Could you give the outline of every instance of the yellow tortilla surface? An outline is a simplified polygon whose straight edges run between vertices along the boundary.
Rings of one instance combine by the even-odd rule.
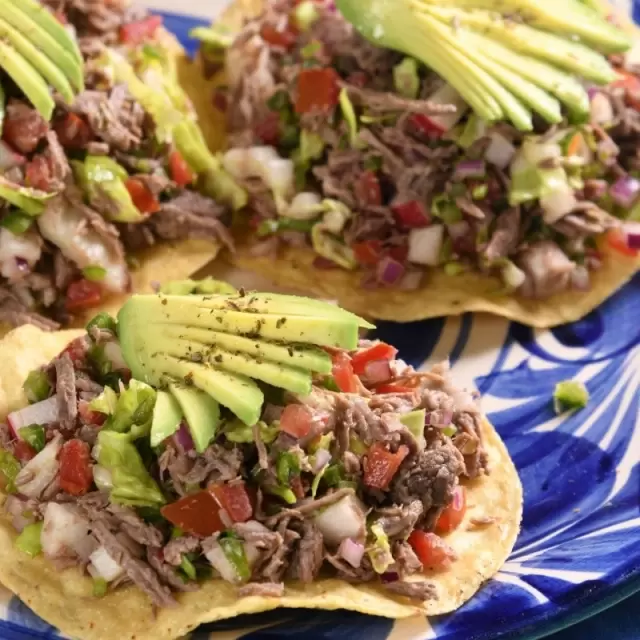
[[[221,581],[209,580],[198,591],[178,595],[179,607],[154,611],[149,598],[134,586],[119,589],[99,599],[92,597],[92,581],[75,569],[59,571],[43,557],[32,559],[14,548],[15,532],[7,519],[0,515],[0,582],[17,595],[37,614],[69,636],[89,640],[171,640],[182,636],[203,623],[284,607],[331,610],[345,609],[392,618],[403,618],[418,614],[435,615],[455,610],[475,593],[480,586],[498,571],[513,547],[519,530],[522,513],[522,488],[515,468],[504,445],[495,430],[485,421],[484,436],[492,473],[467,485],[467,513],[460,528],[445,538],[459,556],[446,572],[426,574],[437,586],[438,599],[421,604],[389,594],[372,586],[353,586],[335,579],[323,579],[312,585],[288,584],[283,598],[248,597],[238,598],[235,587]],[[46,333],[32,326],[24,326],[10,333],[0,343],[0,417],[26,403],[21,386],[30,370],[49,362],[81,331]],[[485,526],[473,526],[472,519],[495,518],[494,522]]]
[[[151,291],[151,284],[155,281],[159,282],[187,277],[207,264],[219,254],[220,245],[213,240],[190,239],[174,243],[160,242],[155,246],[133,254],[140,266],[131,272],[132,284],[132,292],[142,293]],[[160,36],[164,45],[175,57],[179,69],[190,65],[184,51],[173,35],[163,30]],[[118,310],[128,295],[113,295],[108,297],[102,305],[89,311],[87,317],[91,317],[100,311],[114,312]],[[0,323],[0,337],[6,334],[11,328]],[[75,326],[85,325],[86,317],[78,317]]]
[[[543,300],[531,300],[520,296],[501,293],[503,286],[498,279],[474,273],[449,276],[440,270],[432,270],[426,273],[421,288],[415,291],[403,291],[392,288],[365,290],[360,287],[361,272],[349,272],[341,269],[318,270],[311,265],[316,254],[310,249],[289,249],[276,258],[257,258],[250,255],[245,234],[243,244],[232,260],[236,266],[256,272],[268,278],[277,285],[338,301],[340,305],[356,313],[375,319],[406,322],[447,315],[456,315],[468,312],[487,312],[539,328],[546,328],[580,319],[599,305],[629,280],[640,267],[640,257],[626,257],[602,243],[604,263],[600,271],[592,273],[592,284],[589,291],[568,291]],[[222,149],[225,142],[225,115],[211,106],[211,93],[216,85],[225,84],[222,74],[206,84],[199,75],[201,71],[198,63],[184,69],[183,87],[188,91],[198,113],[206,138],[212,149]],[[244,18],[257,15],[263,5],[263,0],[236,0],[219,20],[235,31],[241,27]],[[636,28],[625,18],[625,26],[636,33]]]

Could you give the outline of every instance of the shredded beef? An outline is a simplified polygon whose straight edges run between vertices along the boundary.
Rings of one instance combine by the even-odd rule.
[[[390,538],[399,537],[406,538],[413,530],[424,512],[423,503],[417,499],[404,506],[395,505],[391,507],[378,509],[375,514],[378,516],[378,521],[382,526],[385,532]]]
[[[264,582],[260,583],[256,582],[250,582],[238,589],[238,595],[241,597],[253,596],[266,597],[282,597],[284,594],[284,584],[281,582],[277,583],[271,582]]]
[[[60,428],[68,432],[74,432],[76,425],[76,420],[78,413],[78,407],[76,393],[76,379],[74,365],[68,353],[65,353],[55,360],[56,382],[56,390],[58,405]]]
[[[474,478],[487,471],[488,457],[483,445],[480,423],[481,417],[467,413],[462,413],[455,418],[455,424],[459,431],[458,435],[453,439],[453,444],[462,453],[465,463],[465,472],[468,477]]]
[[[438,596],[434,584],[426,581],[417,581],[413,582],[403,581],[395,581],[393,582],[383,583],[384,588],[392,593],[414,599],[425,601],[434,599]]]
[[[200,539],[194,536],[186,535],[170,540],[163,549],[164,560],[171,565],[178,566],[180,565],[184,554],[197,552],[200,548]]]
[[[157,548],[163,546],[163,536],[159,529],[143,521],[132,508],[111,503],[108,507],[108,511],[114,515],[119,520],[120,528],[132,539],[142,545]]]
[[[303,525],[301,538],[297,544],[291,563],[291,569],[292,577],[299,580],[304,583],[310,583],[315,580],[322,566],[324,553],[323,538],[322,534],[318,528],[312,520],[306,520]]]
[[[237,447],[228,449],[216,444],[211,444],[202,455],[197,458],[192,468],[186,473],[178,475],[182,483],[189,484],[198,484],[204,482],[206,479],[208,483],[221,482],[231,480],[238,476],[243,460],[242,451]]]
[[[576,264],[571,261],[557,244],[550,240],[542,240],[531,245],[517,256],[516,263],[526,274],[526,279],[519,291],[524,295],[534,298],[544,298],[565,290],[568,286]]]
[[[408,576],[423,571],[423,566],[410,544],[403,541],[399,541],[394,544],[393,553],[398,574],[402,577]]]
[[[355,568],[339,556],[327,553],[325,556],[325,560],[336,569],[338,578],[350,582],[361,583],[373,581],[377,576],[372,566],[368,556],[364,555],[359,567]]]
[[[169,564],[163,561],[162,553],[156,549],[152,548],[147,548],[147,560],[150,565],[160,577],[164,583],[176,590],[186,592],[199,590],[198,584],[194,582],[188,582],[180,576],[175,568]]]

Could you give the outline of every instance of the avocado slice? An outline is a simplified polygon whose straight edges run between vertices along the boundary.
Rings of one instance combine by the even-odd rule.
[[[16,51],[42,75],[44,79],[58,91],[67,103],[73,102],[74,96],[73,88],[65,76],[55,64],[26,38],[13,27],[0,18],[0,35],[6,42],[14,47]]]
[[[17,51],[0,39],[0,67],[4,69],[26,96],[43,118],[50,121],[55,105],[54,100],[50,94],[48,86],[43,79],[33,68]]]
[[[100,191],[110,198],[114,205],[114,211],[108,216],[111,221],[135,223],[145,220],[146,216],[136,207],[123,181],[128,177],[127,171],[112,159],[106,156],[87,156],[83,166],[83,174],[80,181],[90,198],[101,196]]]
[[[197,388],[182,386],[173,383],[168,385],[171,395],[177,402],[184,415],[192,437],[196,451],[200,453],[204,452],[211,441],[215,436],[220,424],[220,406],[215,399],[203,391]]]
[[[49,193],[26,187],[19,186],[0,177],[0,197],[6,200],[30,216],[39,216],[44,210],[46,201],[56,195],[55,193]]]
[[[158,390],[156,396],[156,400],[154,408],[150,433],[150,441],[152,448],[160,445],[164,440],[172,435],[179,429],[183,414],[182,410],[178,402],[171,393],[162,390]]]
[[[76,90],[80,92],[84,89],[84,83],[82,59],[77,58],[74,51],[67,49],[62,42],[68,46],[70,36],[60,24],[60,28],[66,35],[63,40],[59,40],[59,36],[50,34],[61,31],[50,25],[56,21],[51,14],[45,15],[43,7],[37,12],[33,11],[33,5],[27,0],[24,4],[28,12],[23,10],[23,0],[19,4],[14,4],[9,0],[0,0],[0,14],[4,20],[21,33],[27,35],[30,41],[36,45],[65,75]]]

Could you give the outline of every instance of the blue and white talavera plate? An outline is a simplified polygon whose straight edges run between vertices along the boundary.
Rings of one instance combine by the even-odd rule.
[[[484,409],[503,438],[519,471],[526,492],[522,531],[512,555],[499,574],[455,614],[428,620],[422,617],[400,622],[345,612],[283,611],[243,618],[204,627],[192,634],[193,640],[275,640],[280,638],[314,640],[479,640],[542,637],[612,605],[640,588],[640,275],[598,309],[579,322],[549,331],[538,331],[496,318],[472,315],[405,324],[381,323],[377,335],[400,348],[400,356],[415,366],[449,357],[457,380],[481,390]],[[5,640],[58,637],[56,630],[33,614],[23,603],[4,590],[0,592],[0,638]],[[190,16],[176,14],[174,0],[149,0],[150,5],[165,12],[166,24],[188,47],[187,32],[200,19],[212,18],[221,8],[219,0],[182,0],[179,8]],[[578,413],[556,417],[550,401],[555,383],[571,378],[584,381],[592,395],[588,407]],[[632,13],[631,1],[616,2]]]

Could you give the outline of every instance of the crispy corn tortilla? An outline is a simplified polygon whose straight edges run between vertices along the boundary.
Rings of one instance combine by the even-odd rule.
[[[248,249],[249,233],[239,232],[243,242],[233,260],[235,265],[261,274],[276,284],[317,296],[338,301],[340,305],[356,313],[370,318],[406,322],[447,315],[457,315],[469,312],[487,312],[539,328],[546,328],[580,319],[599,305],[629,280],[640,267],[640,257],[626,257],[602,242],[603,267],[592,275],[592,285],[589,291],[567,291],[543,300],[534,300],[504,293],[504,286],[498,279],[474,273],[449,276],[439,270],[428,271],[421,288],[415,291],[404,291],[391,288],[367,290],[360,287],[361,273],[342,270],[318,270],[311,265],[316,254],[310,249],[295,248],[284,251],[277,259],[252,256]],[[200,70],[198,63],[185,70],[183,86],[190,93],[211,149],[222,149],[225,141],[225,115],[211,107],[211,90],[225,82],[223,75],[213,78],[206,90],[202,79],[197,80]],[[220,22],[237,32],[245,18],[259,15],[264,0],[236,0],[221,17]],[[637,28],[624,17],[626,28],[637,34]]]
[[[522,513],[522,488],[515,468],[502,441],[489,423],[484,422],[484,434],[491,474],[467,485],[467,512],[460,528],[445,538],[459,556],[447,572],[426,574],[437,585],[438,599],[420,604],[384,592],[372,586],[354,586],[335,579],[323,579],[311,585],[289,584],[282,598],[249,597],[238,598],[236,588],[226,582],[211,580],[205,583],[199,591],[177,594],[178,608],[155,611],[146,595],[134,587],[120,588],[99,599],[92,596],[92,581],[75,569],[60,571],[42,557],[32,559],[14,548],[15,531],[7,519],[0,514],[0,582],[21,598],[37,614],[69,636],[90,640],[113,638],[143,640],[168,640],[180,637],[203,623],[284,607],[331,610],[345,609],[392,618],[403,618],[418,614],[434,615],[453,611],[472,596],[483,583],[497,572],[511,551],[519,530]],[[46,333],[32,326],[24,326],[12,332],[0,342],[0,358],[3,364],[0,374],[0,417],[26,403],[21,386],[29,371],[49,362],[81,331]],[[484,526],[472,525],[472,519],[495,518],[494,522]]]
[[[151,291],[151,284],[155,281],[162,281],[185,278],[200,269],[217,256],[221,246],[213,240],[190,239],[173,243],[159,243],[155,246],[132,254],[141,266],[131,271],[132,292],[142,293]],[[178,70],[190,64],[184,51],[174,36],[163,29],[159,36],[163,45],[175,59]],[[88,314],[89,317],[102,310],[115,311],[121,306],[128,294],[114,295],[108,297],[100,307],[91,309]],[[12,328],[0,323],[0,337],[6,334]],[[73,326],[82,326],[87,318],[79,315]]]

